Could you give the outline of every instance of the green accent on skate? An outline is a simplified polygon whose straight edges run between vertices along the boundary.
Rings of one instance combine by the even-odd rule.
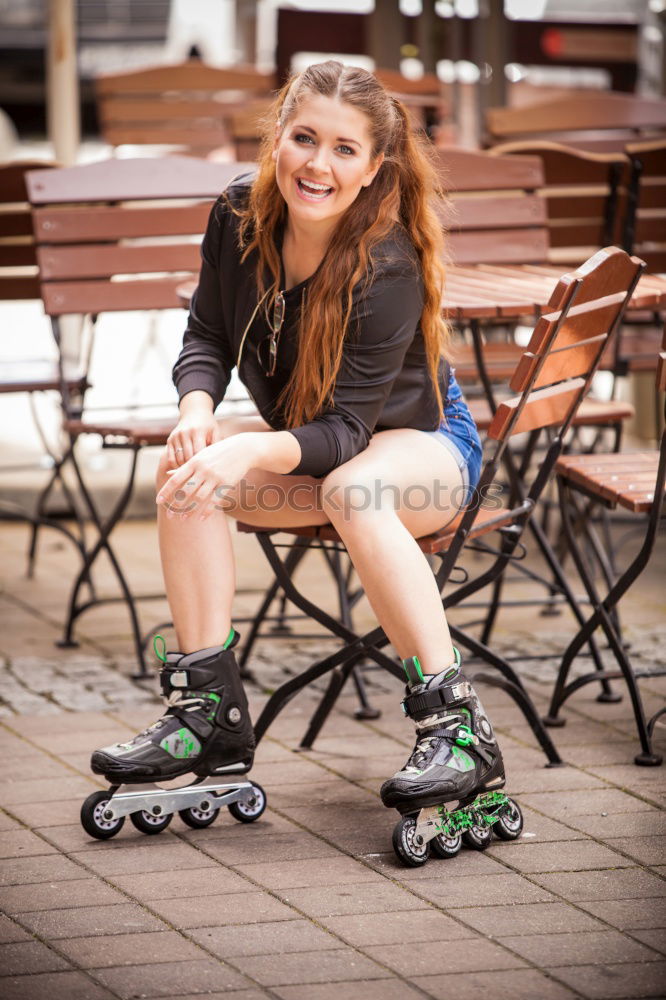
[[[476,742],[473,734],[469,727],[465,725],[460,725],[458,732],[463,732],[463,735],[456,738],[456,744],[461,747],[472,745]]]
[[[162,749],[171,756],[176,759],[188,759],[199,755],[202,748],[200,742],[192,732],[184,727],[164,738],[159,744]]]
[[[440,823],[436,825],[437,830],[450,838],[475,826],[485,826],[490,827],[499,819],[502,808],[510,802],[508,796],[502,792],[496,791],[481,794],[473,804],[448,812],[444,805],[437,808],[442,819]]]
[[[422,670],[418,657],[414,656],[414,657],[403,660],[403,666],[407,679],[408,684],[412,686],[421,683],[425,683],[425,679]]]
[[[223,649],[227,649],[232,642],[236,634],[233,626],[232,626],[229,634],[222,647]]]
[[[208,721],[213,722],[217,709],[217,705],[221,702],[221,697],[214,692],[206,692],[205,696],[214,703],[215,706],[212,710],[206,717]]]
[[[163,636],[156,634],[153,640],[153,647],[156,657],[163,663],[167,663],[166,646],[166,642]]]
[[[455,762],[447,762],[447,766],[459,771],[464,772],[474,769],[475,765],[473,760],[466,752],[455,745],[451,745],[451,752]]]
[[[457,666],[452,666],[448,672],[444,675],[444,680],[447,680],[453,677],[457,672],[458,668]]]

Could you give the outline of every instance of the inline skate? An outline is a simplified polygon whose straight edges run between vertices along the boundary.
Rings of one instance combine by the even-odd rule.
[[[454,857],[463,845],[481,851],[489,845],[493,831],[502,839],[513,840],[521,835],[523,819],[519,806],[501,791],[506,781],[502,757],[491,726],[472,686],[460,671],[460,654],[455,649],[456,663],[439,674],[425,678],[416,656],[402,662],[408,681],[402,706],[405,714],[415,722],[417,733],[416,745],[404,767],[381,786],[381,797],[384,805],[398,809],[402,816],[393,833],[393,847],[398,858],[406,865],[415,867],[425,864],[431,852],[442,858]]]
[[[167,711],[158,721],[126,742],[105,747],[92,753],[91,768],[94,773],[103,775],[112,787],[107,791],[97,791],[86,799],[81,810],[81,822],[87,833],[98,839],[108,839],[119,832],[127,815],[135,827],[146,834],[156,834],[167,828],[176,810],[187,825],[194,828],[208,827],[215,820],[222,805],[227,805],[233,817],[242,822],[252,822],[262,814],[266,805],[266,796],[260,785],[249,781],[223,782],[223,777],[246,774],[252,767],[255,743],[247,701],[233,650],[240,637],[233,628],[225,644],[188,654],[166,653],[162,636],[157,636],[154,644],[156,654],[161,661],[160,680]],[[194,773],[196,780],[181,787],[162,788],[157,783],[186,775]]]

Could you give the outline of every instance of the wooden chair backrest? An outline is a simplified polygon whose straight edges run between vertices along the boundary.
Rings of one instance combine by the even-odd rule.
[[[666,100],[655,100],[622,93],[584,91],[518,108],[493,108],[486,111],[486,129],[491,142],[540,137],[573,144],[580,148],[615,150],[621,151],[625,142],[666,132]]]
[[[443,221],[448,231],[447,240],[453,262],[460,265],[482,263],[542,263],[547,260],[549,247],[546,207],[543,197],[536,192],[545,185],[543,167],[540,157],[528,156],[497,158],[485,152],[468,151],[455,147],[440,147],[436,151],[440,179],[449,197]]]
[[[621,223],[629,176],[629,161],[623,153],[591,153],[568,146],[544,140],[528,140],[495,146],[489,151],[492,156],[539,156],[543,162],[545,186],[537,190],[546,200],[551,262],[558,264],[578,264],[587,260],[594,251],[602,247],[620,242]]]
[[[643,262],[616,247],[609,247],[599,251],[576,271],[561,278],[553,292],[548,309],[537,321],[530,341],[520,359],[510,383],[510,389],[521,394],[500,403],[488,431],[489,438],[503,442],[514,434],[554,427],[556,437],[561,438],[568,429],[580,403],[587,392],[609,339],[615,335],[626,306],[644,268]]]
[[[623,238],[623,246],[629,252],[634,252],[646,261],[648,271],[660,273],[666,271],[666,138],[654,142],[630,144],[625,149],[631,164],[631,178],[629,184],[628,203]]]
[[[376,68],[373,73],[386,89],[396,95],[414,95],[427,97],[431,96],[436,100],[441,98],[444,92],[443,82],[433,73],[427,73],[416,79],[410,79],[406,77],[398,70],[383,68]]]
[[[100,127],[104,139],[113,146],[128,144],[136,145],[173,144],[202,151],[220,146],[228,137],[226,122],[229,116],[254,99],[268,96],[276,87],[274,75],[262,73],[252,67],[219,68],[206,65],[198,60],[191,60],[181,64],[160,66],[127,72],[101,75],[94,81]]]
[[[55,165],[42,161],[19,161],[0,164],[0,300],[40,299],[40,289],[35,244],[25,177],[27,172],[37,168],[50,169]]]
[[[40,290],[46,313],[51,316],[181,307],[175,288],[185,279],[199,273],[199,246],[212,204],[233,177],[251,168],[252,164],[213,163],[192,158],[175,156],[156,159],[113,159],[82,166],[28,172],[26,179],[27,189],[33,212],[33,226],[40,272]]]

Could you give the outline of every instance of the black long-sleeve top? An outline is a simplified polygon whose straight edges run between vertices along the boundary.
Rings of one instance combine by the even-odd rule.
[[[374,431],[404,427],[435,430],[440,418],[427,364],[420,321],[423,304],[423,286],[418,260],[404,229],[397,224],[386,239],[373,250],[374,271],[369,287],[354,287],[351,319],[345,341],[342,360],[330,403],[311,422],[290,430],[298,440],[303,457],[293,473],[322,477],[366,448]],[[253,253],[242,263],[238,235],[239,220],[228,204],[243,205],[253,178],[249,174],[234,181],[213,206],[201,250],[202,261],[198,287],[193,295],[182,350],[172,373],[180,398],[194,390],[207,391],[216,407],[224,397],[244,334],[258,300],[255,277],[256,257]],[[273,376],[266,375],[258,349],[270,332],[263,305],[258,309],[245,338],[238,374],[265,421],[275,430],[287,430],[278,400],[296,363],[299,309],[307,306],[307,280],[285,291],[286,315],[278,342],[277,369]],[[442,398],[446,399],[449,367],[442,360],[439,379]]]

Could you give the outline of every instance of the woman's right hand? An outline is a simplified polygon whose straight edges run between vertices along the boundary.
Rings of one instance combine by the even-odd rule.
[[[218,425],[213,413],[213,401],[206,392],[193,392],[187,394],[181,402],[179,421],[167,439],[167,458],[168,468],[176,468],[181,466],[195,454],[219,439]]]

